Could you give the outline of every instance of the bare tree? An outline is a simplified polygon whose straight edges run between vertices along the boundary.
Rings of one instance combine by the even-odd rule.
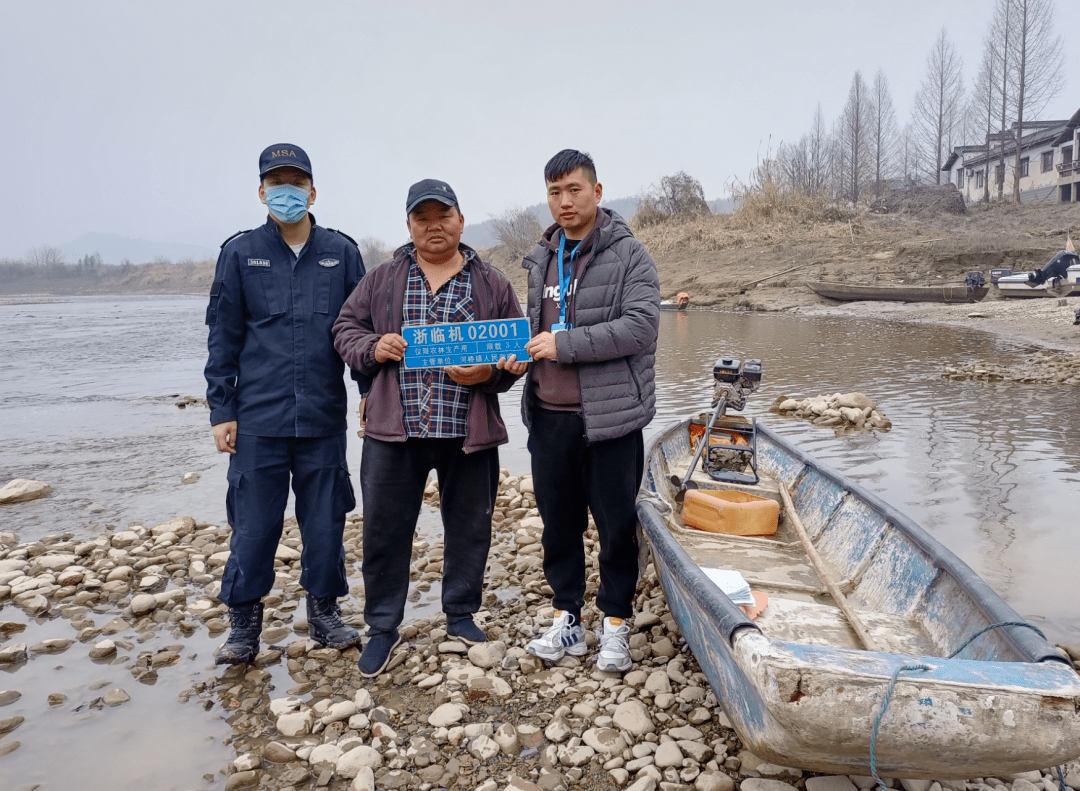
[[[838,201],[843,201],[847,199],[848,176],[849,170],[849,158],[846,154],[844,148],[843,119],[842,117],[835,120],[829,137],[832,167],[831,171],[830,190],[834,199]]]
[[[807,142],[807,181],[809,192],[815,194],[824,191],[827,186],[832,168],[832,157],[831,144],[820,105],[819,103],[816,110]]]
[[[1009,76],[1016,94],[1016,146],[1013,176],[1013,199],[1019,202],[1022,152],[1022,140],[1025,111],[1036,117],[1049,101],[1060,93],[1063,87],[1061,72],[1061,59],[1062,43],[1060,35],[1056,35],[1053,23],[1053,0],[1011,0],[1010,20],[1013,28],[1011,57],[1014,67]]]
[[[985,177],[983,181],[983,201],[988,203],[990,186],[989,167],[992,151],[994,113],[998,91],[998,70],[1003,67],[1001,54],[994,45],[994,38],[992,30],[985,39],[982,58],[969,101],[969,116],[972,127],[977,130],[977,135],[985,140]]]
[[[543,234],[544,230],[535,216],[523,208],[513,207],[496,216],[491,217],[493,225],[493,233],[503,247],[508,257],[512,260],[524,258],[530,251]]]
[[[367,270],[373,269],[382,263],[389,261],[394,253],[386,247],[381,239],[371,236],[360,238],[358,245],[361,255],[363,261]]]
[[[807,192],[805,184],[807,172],[806,154],[807,154],[806,136],[804,135],[797,144],[787,144],[781,143],[778,148],[776,157],[782,176],[784,188],[800,193]]]
[[[916,96],[913,111],[913,125],[919,144],[926,156],[926,166],[934,168],[935,183],[941,184],[941,169],[945,152],[952,139],[952,129],[956,122],[963,97],[962,61],[949,41],[946,30],[942,28],[927,59],[927,74]]]
[[[894,166],[898,135],[896,116],[887,79],[883,71],[878,70],[870,93],[869,148],[873,158],[874,172],[874,195],[881,196],[886,180],[891,174]]]
[[[27,255],[26,262],[29,266],[53,270],[63,266],[65,262],[65,255],[60,249],[47,245],[41,245],[30,250]]]
[[[913,124],[909,123],[903,129],[900,135],[899,151],[902,179],[905,185],[911,185],[917,183],[921,160],[918,142]]]
[[[800,194],[811,195],[824,193],[827,189],[832,165],[831,156],[831,143],[819,104],[816,110],[810,133],[804,134],[796,144],[781,144],[778,148],[776,160],[782,179],[783,186]]]
[[[711,214],[700,181],[681,170],[675,174],[663,177],[659,183],[646,189],[642,195],[636,218],[646,224],[669,218],[689,218]]]
[[[1007,137],[1006,132],[1011,121],[1010,112],[1015,112],[1015,108],[1010,103],[1010,82],[1009,75],[1012,64],[1011,58],[1010,37],[1012,33],[1013,0],[996,0],[989,36],[989,45],[994,47],[998,79],[1000,86],[1000,120],[999,133],[995,139],[999,146],[998,173],[1004,174],[1005,145]],[[1003,198],[1004,181],[1003,176],[997,180],[998,199]],[[988,159],[986,167],[986,183],[989,185],[991,171]]]
[[[851,84],[847,102],[840,119],[840,134],[841,154],[845,161],[847,181],[843,193],[848,200],[855,202],[859,200],[861,184],[866,180],[866,161],[869,160],[870,122],[873,113],[870,92],[859,71],[856,71]]]

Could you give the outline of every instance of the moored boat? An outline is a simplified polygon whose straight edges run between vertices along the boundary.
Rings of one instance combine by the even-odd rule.
[[[1017,298],[1050,297],[1063,297],[1080,293],[1080,258],[1074,250],[1070,237],[1065,249],[1057,254],[1041,269],[1027,272],[1013,273],[1009,270],[1002,270],[1006,273],[991,282],[997,287],[1001,296]]]
[[[842,283],[829,281],[805,281],[807,286],[820,296],[840,301],[889,301],[912,302],[965,303],[977,302],[985,297],[989,289],[984,284],[970,288],[964,284],[948,284],[928,286]]]
[[[887,776],[936,778],[996,776],[1057,765],[1080,755],[1080,679],[1069,662],[1027,624],[965,564],[909,518],[857,484],[825,466],[765,426],[713,412],[673,424],[650,442],[637,512],[672,613],[742,741],[754,754],[778,764],[829,773]],[[775,534],[753,537],[701,531],[685,525],[680,511],[688,488],[740,490],[783,503]],[[707,460],[714,455],[711,432],[718,429],[751,437],[737,452],[750,455],[749,472],[726,472],[696,464],[696,441]],[[736,569],[755,590],[768,593],[768,605],[753,621],[709,579],[713,569]],[[719,456],[733,452],[722,442]]]
[[[1080,293],[1080,266],[1073,266],[1068,268],[1066,277],[1058,281],[1047,281],[1043,283],[1031,285],[1029,278],[1032,272],[1022,272],[1000,277],[995,285],[1002,297],[1015,298],[1062,297]]]

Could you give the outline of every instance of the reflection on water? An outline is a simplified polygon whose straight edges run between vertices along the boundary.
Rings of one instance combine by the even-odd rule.
[[[1080,415],[1075,407],[1075,388],[944,381],[941,367],[974,359],[1010,361],[1029,350],[982,333],[949,327],[914,326],[867,319],[809,319],[791,315],[664,312],[657,356],[658,413],[648,433],[710,405],[712,362],[721,355],[762,358],[765,377],[745,410],[910,515],[976,570],[1024,616],[1035,620],[1052,641],[1080,642],[1080,620],[1073,610],[1080,588],[1075,572],[1080,556],[1071,528],[1080,504]],[[0,482],[19,477],[48,481],[56,492],[47,499],[0,509],[0,530],[15,530],[23,542],[62,532],[89,537],[136,519],[152,525],[186,513],[201,521],[223,524],[226,458],[213,450],[205,406],[177,409],[169,395],[203,395],[205,354],[204,299],[171,297],[94,298],[0,307]],[[42,692],[0,712],[31,704],[36,722],[23,725],[24,747],[2,760],[41,761],[41,749],[57,744],[55,733],[89,746],[97,743],[91,733],[121,737],[106,725],[69,719],[71,705],[40,718],[44,696],[55,690],[81,700],[92,680],[113,681],[115,676],[51,683],[49,669],[74,662],[87,649],[78,643],[63,658],[36,660],[4,681],[1,686]],[[228,735],[227,725],[192,705],[177,713],[176,686],[214,672],[204,665],[215,641],[200,632],[187,649],[198,655],[188,675],[162,673],[162,693],[126,705],[145,706],[145,729],[122,736],[131,755],[159,755],[162,736],[179,715],[192,729],[192,743],[173,754],[193,756],[198,733],[215,733],[217,744]],[[870,396],[894,423],[889,433],[841,434],[768,413],[768,406],[780,395],[803,396],[856,390]],[[516,474],[529,470],[526,437],[519,416],[520,385],[501,397],[511,441],[501,449],[502,464]],[[217,746],[192,763],[187,777],[165,762],[140,787],[193,787],[201,774],[221,767],[229,751]],[[362,443],[355,439],[355,392],[348,456],[356,476]],[[424,511],[422,532],[438,531],[437,514]],[[182,485],[180,477],[191,470],[202,474],[198,483]],[[64,636],[39,625],[32,636]],[[143,766],[113,751],[114,761]],[[420,606],[433,601],[434,588]]]

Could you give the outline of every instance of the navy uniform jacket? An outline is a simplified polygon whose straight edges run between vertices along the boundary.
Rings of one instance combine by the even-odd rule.
[[[271,216],[264,225],[228,240],[220,252],[206,316],[209,356],[205,371],[211,425],[236,420],[238,433],[271,437],[322,437],[343,433],[347,427],[347,397],[343,379],[344,363],[333,347],[332,327],[342,305],[366,272],[356,243],[342,234],[316,225],[312,215],[312,228],[307,242],[297,258],[285,242]]]

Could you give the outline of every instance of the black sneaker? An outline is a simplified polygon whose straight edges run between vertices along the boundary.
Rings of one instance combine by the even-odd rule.
[[[251,663],[258,654],[262,625],[264,604],[260,601],[252,605],[229,608],[229,616],[231,627],[227,641],[215,651],[215,665]]]
[[[318,598],[308,593],[306,600],[309,635],[312,640],[328,647],[342,650],[361,642],[361,636],[357,630],[343,621],[340,616],[340,607],[334,597]]]
[[[447,624],[447,630],[448,636],[465,643],[471,645],[487,642],[488,638],[486,634],[476,625],[471,616],[465,616],[465,617],[452,621],[448,619]]]
[[[358,665],[361,675],[366,678],[374,678],[383,672],[389,663],[393,651],[401,641],[399,633],[396,629],[391,632],[379,632],[371,635],[361,655]]]

